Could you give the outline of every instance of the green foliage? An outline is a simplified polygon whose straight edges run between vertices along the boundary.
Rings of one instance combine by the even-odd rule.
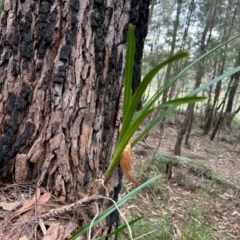
[[[121,232],[127,228],[128,227],[127,224],[125,224],[120,226],[117,228],[117,229],[110,233],[106,235],[95,239],[95,240],[99,240],[104,239],[107,237],[109,237],[117,234]],[[130,226],[131,226],[135,223],[142,219],[142,217],[138,217],[138,218],[131,220],[128,224]]]
[[[172,84],[179,78],[186,73],[187,69],[188,70],[196,64],[205,57],[206,57],[211,54],[219,48],[232,41],[239,37],[240,35],[237,35],[237,36],[223,43],[209,51],[194,61],[182,70],[176,75],[171,78],[165,85],[164,89],[167,89]],[[239,71],[240,71],[240,66],[230,70],[206,83],[202,85],[196,89],[187,94],[186,97],[189,97],[194,96],[200,92],[223,79],[228,77]],[[176,105],[171,106],[163,112],[154,120],[147,126],[145,128],[136,138],[132,143],[131,146],[133,146],[153,127],[160,121],[165,117],[171,113],[175,109],[180,105]],[[151,99],[155,98],[153,96]]]
[[[150,113],[159,108],[167,108],[154,120],[146,127],[140,135],[138,135],[131,145],[133,146],[157,123],[181,104],[193,103],[205,100],[205,98],[196,96],[196,94],[215,83],[239,71],[240,66],[226,72],[220,76],[199,87],[182,98],[174,99],[156,106],[155,105],[157,101],[166,90],[181,76],[190,68],[193,66],[203,58],[207,56],[225,44],[233,40],[232,39],[216,47],[191,63],[177,74],[166,81],[164,85],[158,89],[154,95],[147,101],[139,112],[134,117],[134,115],[144,93],[155,75],[165,66],[188,56],[188,52],[181,52],[176,54],[159,64],[147,73],[132,96],[132,83],[135,48],[134,29],[132,25],[130,25],[128,30],[127,49],[125,71],[124,91],[123,108],[123,120],[122,127],[113,157],[108,168],[105,173],[105,183],[107,183],[118,165],[119,165],[120,157],[124,149],[137,129],[143,122]],[[159,174],[158,176],[152,178],[133,190],[116,203],[116,206],[113,205],[99,215],[90,223],[85,226],[72,236],[70,240],[75,239],[91,229],[91,227],[100,222],[118,207],[123,204],[148,185],[160,178]],[[115,230],[113,234],[118,233],[127,227],[127,225],[123,225]],[[133,224],[140,219],[135,219],[129,223]],[[205,239],[205,235],[201,235],[202,239]],[[194,239],[200,239],[199,237]]]
[[[134,118],[134,114],[138,106],[147,87],[153,79],[156,74],[164,67],[170,64],[183,58],[188,57],[188,52],[183,52],[177,53],[159,64],[147,73],[137,88],[133,96],[132,95],[131,86],[132,88],[132,80],[133,72],[132,72],[134,60],[135,50],[135,46],[134,29],[132,25],[129,25],[128,33],[127,46],[127,50],[125,70],[124,92],[123,107],[123,121],[121,130],[114,154],[114,155],[106,172],[105,173],[105,183],[107,183],[114,171],[119,164],[121,154],[133,135],[137,129],[143,122],[152,112],[160,107],[171,106],[178,106],[185,103],[200,101],[204,100],[202,97],[192,96],[185,98],[178,99],[164,103],[166,105],[153,106],[156,102],[161,96],[163,93],[177,78],[169,84],[169,82],[161,87],[154,95],[150,100],[145,103],[143,107]]]
[[[191,217],[187,222],[182,224],[180,228],[181,230],[182,235],[181,240],[187,240],[191,239],[202,240],[207,240],[211,238],[211,228],[205,225],[204,224],[204,217],[203,219],[204,214],[204,210],[202,209],[198,206],[189,213],[191,216]]]
[[[2,12],[4,5],[4,1],[6,0],[0,0],[0,13]]]
[[[83,227],[83,228],[76,232],[73,236],[69,238],[69,240],[73,240],[80,236],[86,232],[90,229],[90,226],[94,226],[95,225],[101,221],[114,211],[116,208],[116,206],[119,207],[125,203],[134,196],[140,191],[151,184],[152,183],[159,179],[161,175],[157,175],[136,188],[126,195],[120,200],[117,203],[116,201],[116,205],[117,206],[113,205],[107,209],[102,213],[96,217],[96,218],[93,222],[89,223]]]

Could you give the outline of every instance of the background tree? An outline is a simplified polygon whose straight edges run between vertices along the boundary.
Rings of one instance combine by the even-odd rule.
[[[179,1],[169,1],[155,2],[153,16],[149,26],[149,33],[146,40],[145,55],[143,61],[143,72],[145,71],[156,62],[160,61],[172,51],[172,46],[174,46],[174,52],[182,50],[189,50],[191,54],[190,59],[184,61],[186,65],[209,50],[239,34],[237,23],[239,19],[239,0],[229,1],[195,1],[189,0],[181,3],[181,8],[179,8]],[[228,89],[230,78],[229,79],[219,82],[208,89],[204,90],[203,94],[209,97],[207,104],[190,104],[186,110],[185,106],[181,106],[175,114],[177,118],[175,122],[178,127],[178,136],[174,149],[175,154],[180,155],[181,151],[181,143],[186,135],[185,144],[190,145],[191,130],[194,125],[194,116],[203,117],[201,121],[201,126],[205,135],[215,128],[221,112],[226,113],[226,105],[222,102],[229,99],[224,96],[230,93]],[[238,45],[237,41],[232,41],[218,50],[209,55],[193,68],[190,68],[185,75],[172,85],[169,94],[169,99],[180,97],[201,84],[206,82],[222,74],[227,70],[236,66],[236,60],[238,52]],[[159,73],[149,89],[149,96],[151,96],[153,89],[158,88],[162,83],[165,76],[170,66]],[[237,85],[234,96],[234,108],[232,116],[238,111],[238,97],[239,87]],[[180,71],[177,63],[172,69],[169,77]],[[173,31],[176,29],[176,22],[178,22],[177,32]],[[182,118],[181,113],[185,113],[185,117]],[[220,124],[219,130],[224,125]],[[168,92],[167,90],[164,95],[167,96]]]
[[[199,51],[199,56],[203,55],[206,51],[206,47],[211,37],[213,26],[214,17],[216,12],[216,5],[217,1],[212,1],[208,11],[206,21],[202,35],[198,51]],[[177,156],[181,154],[181,143],[188,128],[188,134],[189,136],[191,130],[193,118],[194,116],[194,108],[195,104],[189,104],[186,112],[186,116],[184,120],[181,128],[178,135],[176,143],[174,148],[174,152]],[[201,61],[196,72],[196,80],[194,88],[195,89],[200,86],[202,78],[204,74],[204,66],[205,62]]]

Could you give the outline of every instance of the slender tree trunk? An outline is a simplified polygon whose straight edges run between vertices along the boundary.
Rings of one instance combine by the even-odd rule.
[[[209,112],[205,125],[203,134],[206,135],[208,134],[213,124],[213,120],[217,118],[216,113],[217,115],[217,112],[216,105],[219,99],[221,90],[221,86],[222,82],[220,81],[219,81],[216,86],[215,91],[213,104],[210,111]],[[234,13],[231,19],[231,23],[229,26],[229,23],[225,24],[223,32],[223,37],[222,42],[224,42],[228,40],[232,31],[235,21],[238,10],[238,6],[236,5],[237,6],[233,9],[233,13]],[[218,74],[219,75],[223,74],[224,68],[225,66],[228,49],[228,46],[226,45],[222,48],[221,53],[221,58],[222,60],[219,65],[220,65],[219,69]],[[228,4],[226,16],[229,16],[231,12],[232,8],[232,2],[229,1]]]
[[[189,30],[189,27],[192,21],[192,17],[194,10],[195,4],[194,0],[190,0],[192,1],[189,4],[188,13],[185,25],[184,33],[183,34],[182,41],[180,46],[179,51],[182,51],[185,47],[188,34]],[[169,100],[173,99],[174,94],[177,84],[177,82],[176,82],[171,85],[169,95]],[[175,64],[174,69],[178,70],[177,69],[182,65],[183,60],[182,59],[176,63]]]
[[[228,93],[228,99],[226,107],[225,114],[226,125],[229,127],[231,127],[231,122],[233,118],[232,116],[232,112],[234,100],[235,94],[236,96],[238,85],[239,87],[240,73],[238,72],[233,75],[232,76],[232,83],[230,87],[230,91]],[[235,67],[239,66],[240,64],[240,49],[239,49],[237,58],[236,59]]]
[[[188,127],[189,123],[189,122],[192,117],[193,112],[194,104],[189,104],[187,109],[186,112],[185,118],[184,121],[181,126],[180,130],[178,134],[177,140],[175,144],[174,150],[174,154],[180,156],[181,154],[181,147],[182,141],[184,137]]]
[[[207,16],[205,27],[203,31],[199,48],[199,55],[201,56],[206,50],[207,43],[208,43],[210,39],[211,33],[213,27],[214,15],[216,8],[215,3],[216,5],[217,0],[212,2],[211,3]],[[195,104],[190,104],[187,109],[184,121],[178,134],[174,149],[174,153],[177,155],[181,155],[181,145],[183,138],[186,133],[189,124],[194,114],[194,108]],[[202,78],[204,75],[204,63],[200,61],[196,75],[196,80],[195,84],[194,89],[200,86]],[[190,127],[189,131],[189,135],[190,135],[191,129]],[[209,33],[208,38],[207,37],[207,33]]]
[[[210,130],[213,123],[213,119],[216,111],[216,105],[220,95],[221,89],[221,81],[219,81],[216,86],[215,91],[213,103],[212,107],[209,103],[209,107],[207,108],[206,119],[205,123],[204,130],[203,134],[206,135],[208,134]],[[221,71],[223,72],[225,60],[225,58],[224,58],[222,63],[221,64]]]
[[[174,26],[172,38],[170,51],[169,56],[169,57],[173,55],[175,50],[176,44],[177,34],[179,26],[179,22],[181,10],[182,4],[182,0],[178,0],[177,3],[177,9],[176,16],[174,22]],[[172,68],[172,64],[168,64],[167,67],[165,78],[165,81],[167,81],[171,75]],[[162,98],[162,102],[166,102],[168,93],[168,88],[163,94]]]
[[[177,34],[179,26],[180,13],[181,13],[182,0],[178,0],[177,3],[177,9],[176,16],[174,22],[174,26],[172,38],[171,45],[170,54],[169,52],[169,57],[173,55],[175,50],[176,44]],[[172,64],[168,64],[167,67],[165,78],[165,82],[168,81],[168,80],[171,75],[172,68]],[[166,102],[169,90],[170,89],[166,89],[163,93],[162,97],[162,101],[163,103]],[[163,132],[164,131],[164,127],[165,117],[164,117],[160,124],[160,131]],[[160,133],[162,134],[164,133]]]
[[[125,1],[104,0],[87,1],[73,0],[23,1],[7,0],[1,15],[0,42],[0,123],[2,127],[0,131],[0,178],[2,182],[11,183],[11,182],[22,183],[33,180],[63,201],[74,202],[87,192],[89,187],[94,180],[101,178],[109,163],[115,138],[117,133],[116,118],[118,111],[118,105],[123,79],[126,37],[128,21],[139,23],[139,14],[129,20],[129,11],[137,13],[141,10],[146,13],[149,3]],[[113,175],[108,185],[108,189],[111,197],[116,201],[121,187],[120,170]],[[109,223],[116,226],[119,220],[117,216],[113,216]],[[136,40],[141,42],[145,38],[147,29],[145,27],[142,35]],[[99,234],[106,231],[105,227]]]
[[[193,123],[193,120],[194,116],[192,115],[190,119],[190,120],[187,131],[185,141],[185,145],[189,146],[189,141],[192,127]]]

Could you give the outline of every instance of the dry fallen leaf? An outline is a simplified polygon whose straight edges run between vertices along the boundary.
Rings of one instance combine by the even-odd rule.
[[[65,225],[61,225],[60,223],[52,223],[51,225],[44,236],[43,240],[63,240],[70,237],[72,233],[72,232],[76,230],[78,226],[77,224],[73,222],[70,222]]]
[[[1,207],[5,210],[9,211],[13,210],[21,204],[20,202],[13,202],[9,203],[5,202],[0,202],[0,207]]]
[[[240,213],[237,211],[235,209],[231,215],[234,216],[236,215],[240,217]]]
[[[24,237],[19,238],[19,240],[28,240],[27,236],[22,236]]]
[[[47,231],[46,229],[46,225],[45,227],[44,223],[42,219],[39,219],[39,225],[43,233],[43,235],[45,235]]]
[[[16,211],[16,214],[20,214],[25,212],[31,210],[34,204],[34,200],[28,200],[30,201],[26,201],[21,208]]]
[[[69,238],[74,231],[78,228],[78,224],[77,224],[73,222],[69,222],[65,227],[64,239]]]
[[[39,205],[41,206],[37,206],[37,214],[40,215],[44,213],[48,212],[52,209],[54,208],[52,206],[44,205]]]
[[[58,223],[53,223],[48,229],[45,235],[44,236],[43,240],[58,240],[58,239],[60,240],[59,236],[60,224]]]
[[[51,197],[51,193],[47,192],[48,193],[45,193],[39,197],[38,202],[37,200],[37,205],[40,205],[46,203]]]
[[[13,215],[11,219],[17,216],[18,215],[23,213],[29,211],[34,208],[34,204],[37,204],[35,205],[39,206],[47,202],[51,197],[51,193],[45,193],[42,195],[40,195],[40,191],[39,187],[36,187],[36,191],[32,199],[28,201],[25,202],[21,208],[16,211]]]

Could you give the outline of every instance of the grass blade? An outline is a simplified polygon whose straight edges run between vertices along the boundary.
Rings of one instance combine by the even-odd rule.
[[[178,53],[177,53],[171,57],[159,64],[147,73],[147,74],[142,80],[136,90],[136,91],[133,96],[132,101],[126,116],[123,120],[123,124],[122,129],[123,133],[124,133],[128,126],[128,123],[130,123],[135,112],[139,103],[140,103],[142,96],[150,82],[151,82],[153,78],[159,71],[160,70],[167,65],[190,55],[189,54],[188,52],[180,52]],[[145,108],[145,110],[150,108],[152,104]]]
[[[125,147],[129,142],[131,138],[136,130],[140,125],[146,118],[150,114],[155,110],[153,109],[151,109],[144,112],[136,117],[128,128],[126,132],[122,137],[121,142],[119,139],[118,141],[116,146],[117,146],[112,159],[104,175],[105,176],[105,180],[104,183],[107,183],[111,176],[114,171],[119,164],[120,158],[120,156],[123,151]],[[120,135],[121,137],[122,132],[121,130]]]
[[[204,89],[220,81],[225,78],[226,78],[239,71],[240,71],[240,66],[234,68],[215,78],[207,83],[204,84],[198,88],[192,91],[188,94],[185,96],[191,96],[195,95]],[[147,126],[137,137],[131,144],[132,147],[154,126],[160,121],[174,110],[177,106],[178,105],[174,105],[170,107],[162,113]]]
[[[134,196],[143,189],[148,186],[152,183],[159,179],[161,176],[162,175],[158,175],[154,177],[145,182],[141,185],[136,188],[126,195],[120,200],[116,203],[119,208],[122,205]],[[93,226],[100,222],[101,221],[110,214],[116,209],[114,205],[113,205],[107,209],[101,214],[96,218],[92,225]],[[91,223],[89,223],[86,225],[72,236],[68,239],[71,240],[75,240],[75,239],[83,234],[88,231],[89,228]]]
[[[123,224],[125,225],[122,225],[112,232],[106,235],[95,239],[95,240],[99,240],[104,239],[107,237],[109,237],[116,234],[121,232],[125,229],[127,228],[127,224]],[[131,220],[128,224],[131,226],[132,225],[143,218],[144,217],[139,217],[138,218]]]
[[[131,102],[132,96],[132,85],[133,71],[135,55],[135,49],[136,47],[134,33],[134,28],[132,24],[129,24],[128,31],[127,44],[126,57],[125,72],[124,87],[124,91],[123,110],[123,119],[124,119],[127,113]]]
[[[160,107],[167,107],[172,105],[176,105],[178,106],[182,104],[186,104],[193,103],[200,101],[203,101],[207,99],[207,97],[197,96],[186,96],[186,97],[174,99],[161,104]]]

